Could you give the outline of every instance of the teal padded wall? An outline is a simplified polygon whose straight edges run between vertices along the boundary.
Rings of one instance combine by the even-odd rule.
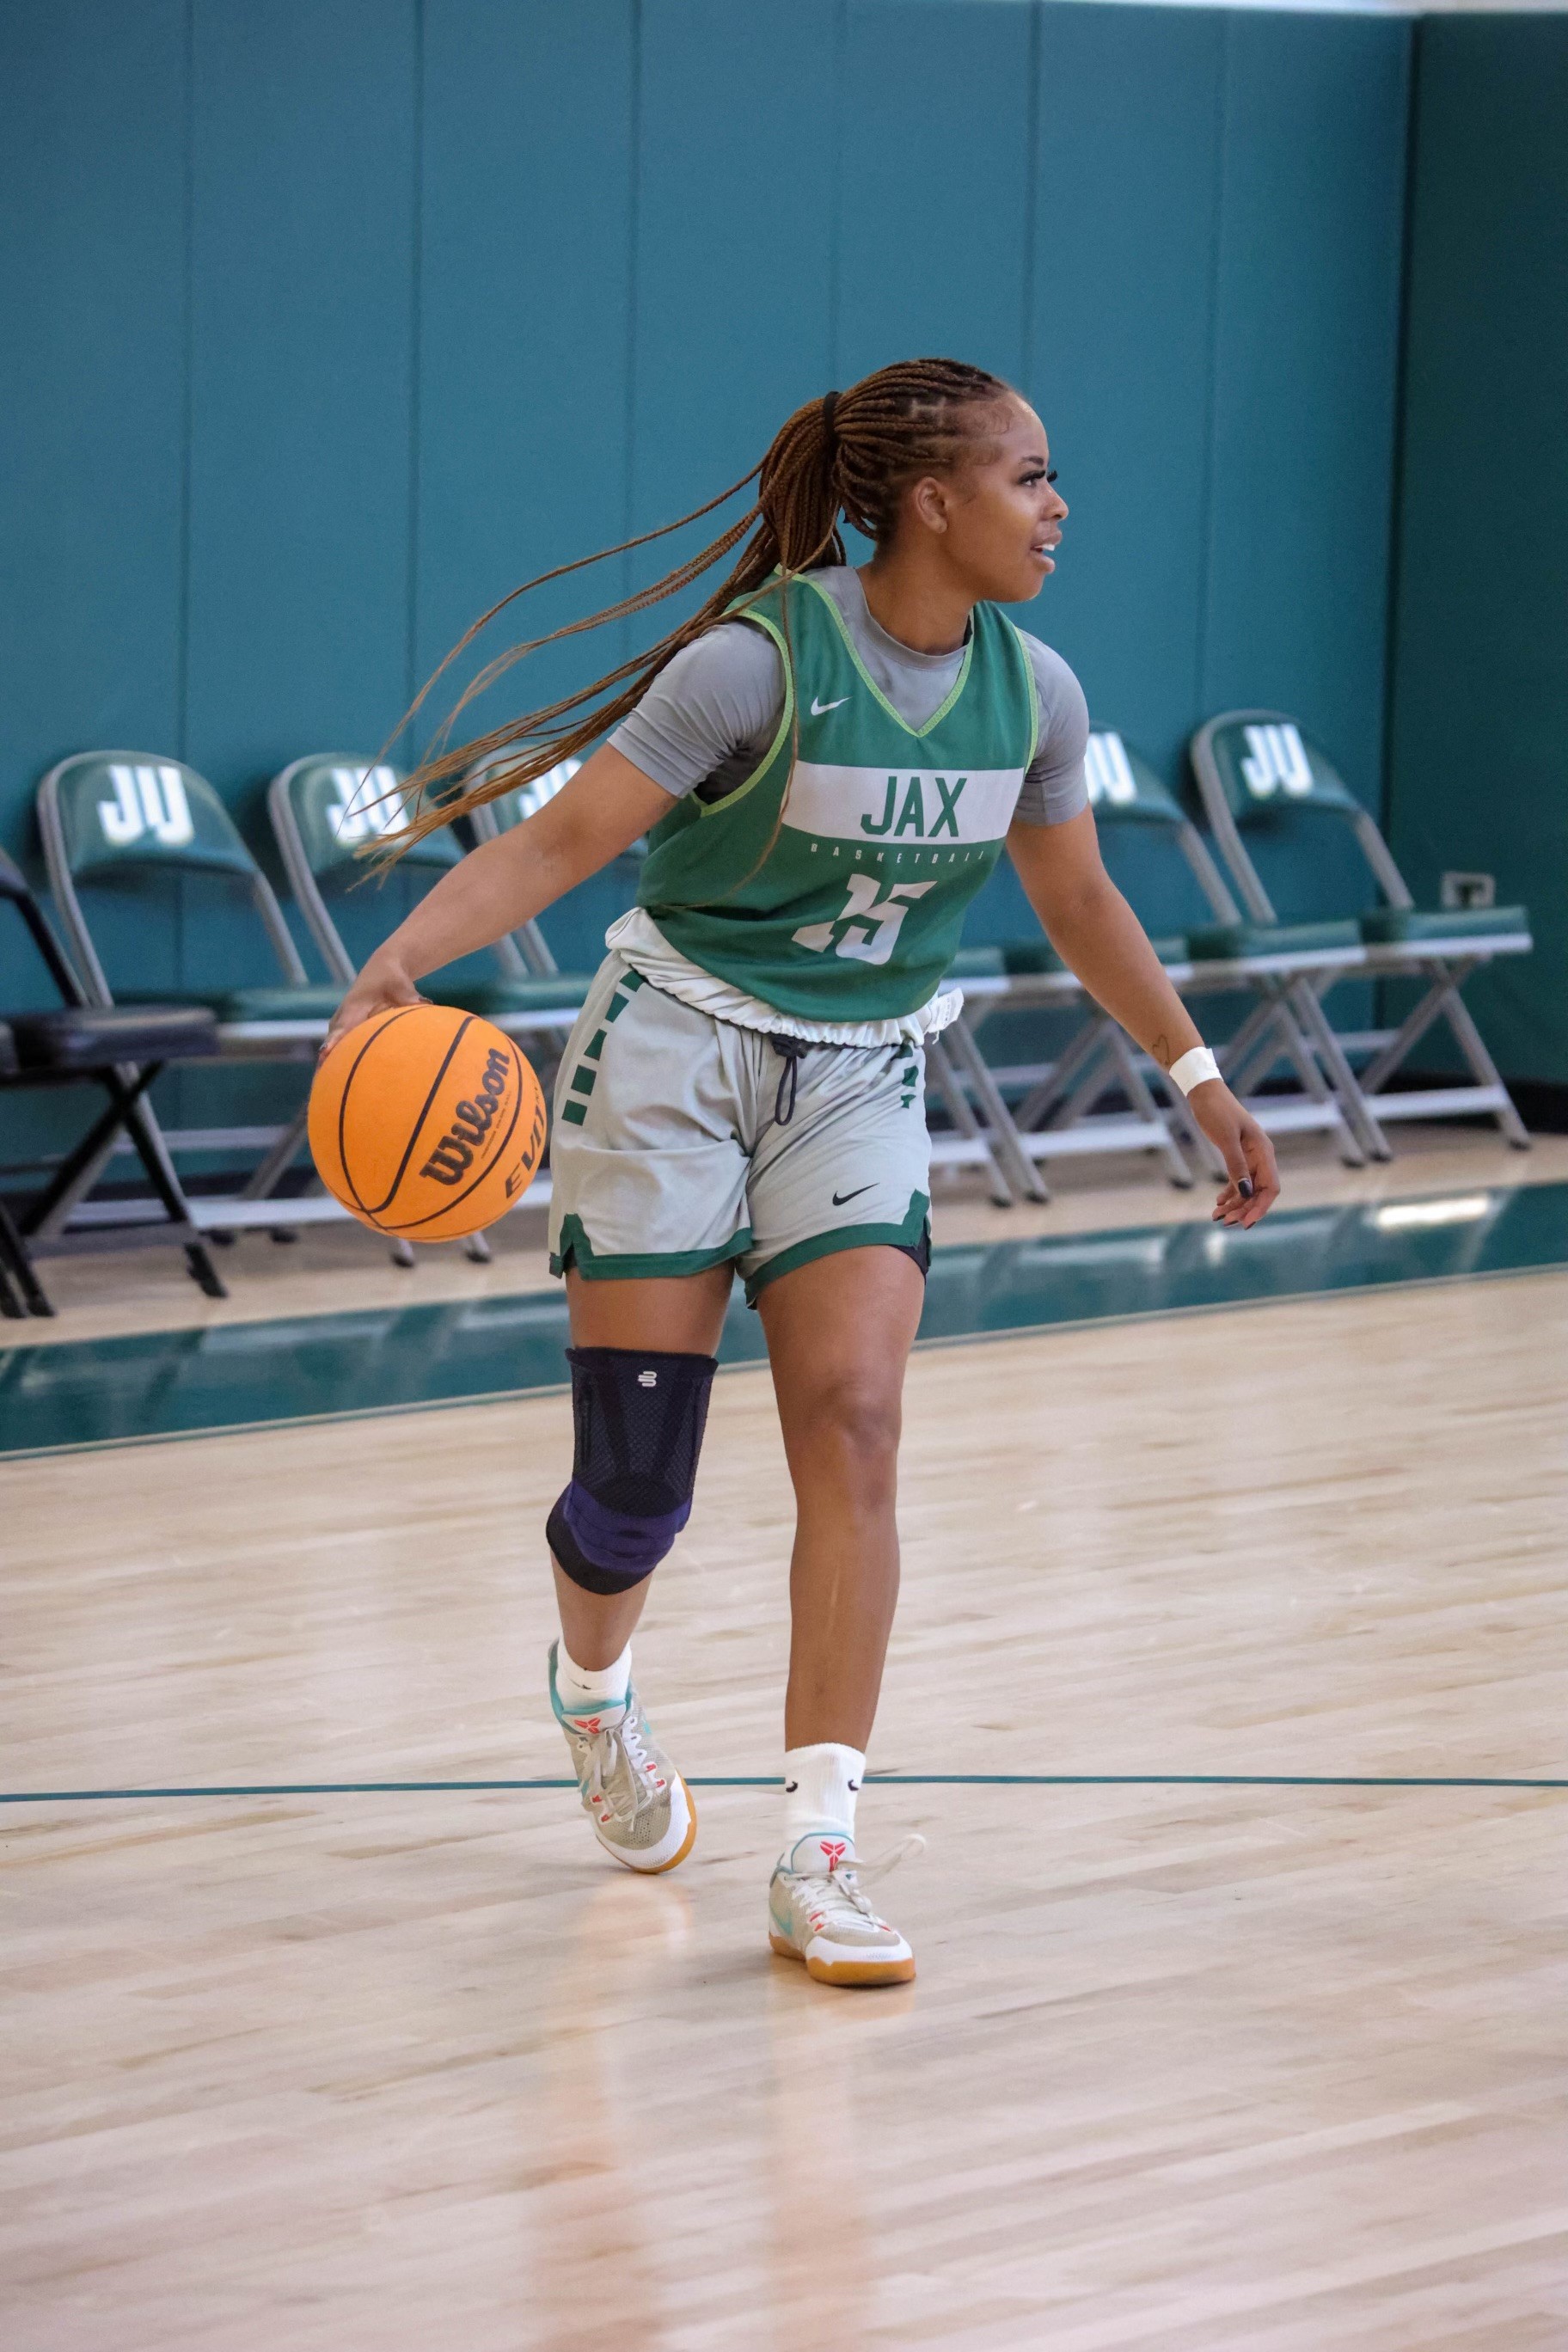
[[[1390,781],[1393,844],[1420,898],[1435,904],[1444,870],[1492,873],[1500,900],[1529,903],[1537,945],[1533,957],[1477,976],[1469,998],[1507,1077],[1564,1084],[1568,1069],[1568,16],[1435,17],[1421,25],[1412,206]]]
[[[303,751],[378,743],[395,719],[410,674],[411,467],[415,317],[416,64],[415,0],[195,0],[191,128],[192,184],[187,759],[229,791],[239,778],[261,779]]]
[[[1258,698],[1299,708],[1369,796],[1379,789],[1409,27],[1402,19],[1006,0],[13,0],[0,16],[0,161],[10,469],[0,482],[0,541],[17,589],[4,601],[0,834],[32,862],[35,782],[52,758],[106,740],[183,753],[210,775],[259,845],[262,786],[274,765],[311,749],[374,750],[418,682],[475,611],[531,572],[668,519],[745,469],[791,404],[899,353],[946,348],[1015,375],[1041,405],[1073,511],[1061,568],[1027,619],[1079,667],[1094,707],[1175,772],[1187,730],[1219,701]],[[486,719],[589,679],[634,642],[624,629],[554,646],[483,705]],[[531,599],[512,634],[550,627],[651,573],[646,551]],[[226,941],[195,908],[165,940],[132,943],[165,981],[206,966]],[[582,961],[626,886],[609,879],[558,920],[557,950]],[[1009,928],[1021,915],[999,883],[984,919]],[[1302,895],[1342,888],[1327,865]]]
[[[554,9],[505,0],[425,0],[420,210],[415,640],[411,694],[476,616],[528,578],[625,539],[629,526],[637,106],[637,12],[627,0],[579,0]],[[545,647],[477,712],[479,725],[547,701],[597,677],[631,649],[622,630]],[[616,558],[526,599],[485,640],[486,652],[544,634],[626,593],[626,562]],[[557,959],[568,968],[598,961],[605,923],[626,901],[624,878],[604,876],[544,920]],[[443,681],[430,708],[439,718],[454,698]],[[448,675],[466,681],[472,663]]]
[[[0,483],[0,817],[7,847],[33,863],[32,791],[48,764],[89,742],[177,748],[184,736],[185,688],[184,509],[187,457],[189,29],[184,0],[149,0],[131,9],[109,0],[58,0],[0,11],[0,395],[6,451]],[[8,923],[0,926],[0,978],[6,1001],[47,997]],[[175,980],[172,939],[152,950],[158,975]]]

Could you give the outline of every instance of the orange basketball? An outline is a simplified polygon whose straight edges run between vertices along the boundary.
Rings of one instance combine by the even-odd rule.
[[[416,1242],[466,1237],[493,1223],[520,1200],[538,1171],[547,1131],[542,1091],[530,1062],[500,1030],[478,1016],[433,1003],[396,1008],[360,1024],[339,1041],[318,1070],[309,1105],[309,1139],[316,1168],[331,1194],[360,1221],[378,1231]]]

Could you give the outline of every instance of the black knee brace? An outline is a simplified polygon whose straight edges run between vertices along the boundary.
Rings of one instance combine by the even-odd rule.
[[[567,1349],[573,1384],[574,1445],[573,1477],[550,1515],[546,1531],[552,1551],[566,1576],[589,1591],[605,1595],[625,1591],[652,1572],[689,1518],[716,1359],[705,1355],[610,1349]]]

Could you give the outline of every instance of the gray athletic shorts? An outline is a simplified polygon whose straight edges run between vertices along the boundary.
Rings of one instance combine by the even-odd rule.
[[[613,952],[596,976],[563,1058],[555,1091],[550,1220],[551,1270],[600,1280],[685,1275],[732,1261],[745,1278],[748,1300],[776,1277],[825,1255],[872,1244],[891,1244],[923,1261],[929,1209],[930,1145],[924,1110],[923,1055],[918,1045],[868,1048],[802,1045],[794,1070],[770,1037],[713,1018],[654,987]]]

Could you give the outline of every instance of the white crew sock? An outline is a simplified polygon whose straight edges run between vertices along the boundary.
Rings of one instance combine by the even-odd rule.
[[[625,1705],[629,1685],[632,1646],[628,1643],[618,1658],[606,1667],[593,1670],[581,1667],[571,1658],[563,1636],[557,1646],[553,1685],[562,1708],[572,1716],[588,1716]]]
[[[820,1743],[785,1750],[784,1763],[785,1812],[784,1853],[787,1856],[803,1838],[824,1832],[854,1843],[857,1796],[865,1774],[865,1754],[849,1747],[832,1743]]]

